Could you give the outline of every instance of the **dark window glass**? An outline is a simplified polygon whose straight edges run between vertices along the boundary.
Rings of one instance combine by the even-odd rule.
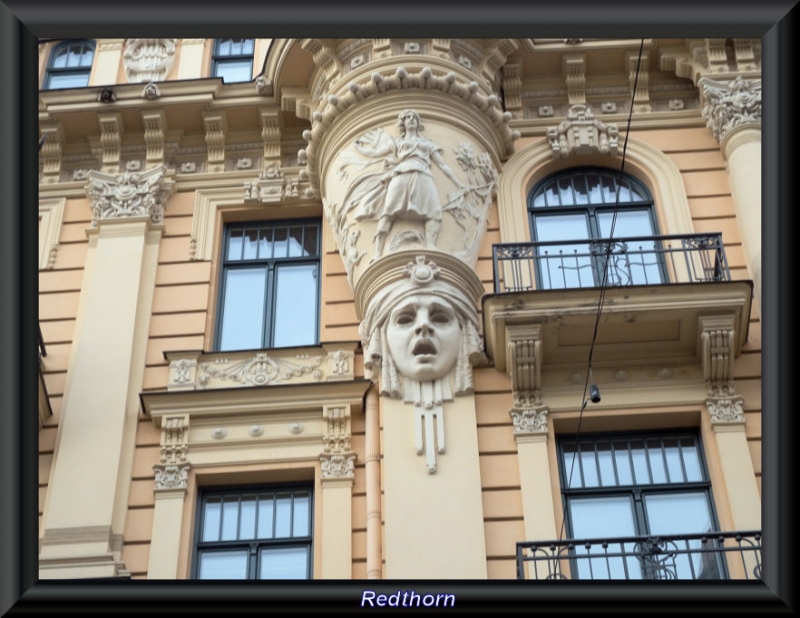
[[[222,490],[206,490],[200,495],[197,528],[199,532],[196,543],[193,575],[197,579],[309,579],[311,575],[312,521],[312,494],[310,486],[282,486],[271,488],[251,488],[238,491]]]
[[[303,220],[290,222],[231,224],[226,228],[221,279],[220,317],[217,336],[217,349],[221,351],[314,345],[318,340],[319,304],[320,233],[319,221]]]
[[[212,65],[212,76],[221,78],[227,83],[251,81],[252,77],[254,48],[254,39],[230,38],[228,39],[219,39],[215,41]]]
[[[86,40],[73,40],[61,43],[52,49],[49,59],[43,89],[55,89],[84,87],[88,85],[91,71],[95,47],[94,42]]]

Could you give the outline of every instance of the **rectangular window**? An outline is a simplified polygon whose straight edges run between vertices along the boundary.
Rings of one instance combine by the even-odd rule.
[[[215,39],[212,67],[212,76],[222,78],[225,83],[244,82],[252,80],[254,48],[254,39],[228,38],[228,39]]]
[[[320,220],[290,221],[230,224],[226,227],[222,259],[217,347],[220,351],[313,345],[318,342],[320,245]]]
[[[712,502],[711,490],[698,437],[694,429],[672,433],[595,435],[563,437],[559,440],[560,476],[569,538],[575,541],[571,560],[572,577],[576,579],[716,579],[724,577],[724,561],[708,544],[711,540],[674,538],[674,536],[704,534],[718,529]],[[659,544],[658,537],[673,536],[667,543]]]
[[[197,535],[192,573],[195,579],[311,579],[312,572],[312,488],[306,485],[276,486],[244,488],[234,491],[223,489],[205,489],[200,496],[197,520]]]

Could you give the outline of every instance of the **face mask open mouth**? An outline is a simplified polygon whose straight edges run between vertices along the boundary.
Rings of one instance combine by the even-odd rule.
[[[412,350],[412,354],[416,356],[425,355],[437,355],[437,350],[433,343],[428,340],[424,339],[416,343]]]

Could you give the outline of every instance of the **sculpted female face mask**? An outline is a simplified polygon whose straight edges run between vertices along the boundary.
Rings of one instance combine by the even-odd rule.
[[[430,381],[444,377],[452,370],[458,357],[461,334],[460,325],[453,307],[443,299],[423,294],[407,297],[390,313],[386,329],[387,344],[391,355],[397,369],[404,377],[420,381]]]

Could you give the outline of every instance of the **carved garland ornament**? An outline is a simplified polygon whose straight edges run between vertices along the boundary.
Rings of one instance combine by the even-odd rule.
[[[320,356],[308,357],[298,357],[299,362],[292,361],[281,358],[271,358],[265,353],[257,353],[253,358],[244,360],[228,365],[228,359],[217,359],[211,363],[203,363],[199,364],[199,370],[207,375],[201,375],[198,381],[201,387],[205,388],[212,377],[255,386],[260,386],[280,382],[304,375],[311,374],[314,379],[318,380],[322,379],[322,372],[319,368],[324,358]],[[213,365],[226,365],[223,369]]]

